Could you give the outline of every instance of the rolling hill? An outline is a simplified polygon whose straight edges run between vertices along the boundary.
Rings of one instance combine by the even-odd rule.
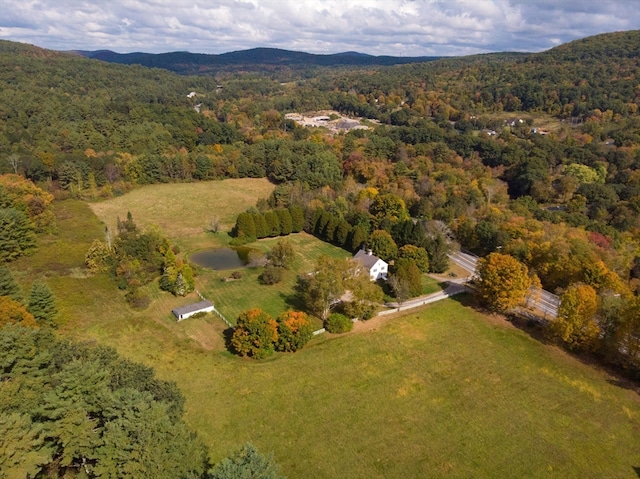
[[[135,64],[166,69],[182,74],[193,74],[214,73],[220,70],[259,70],[265,67],[282,67],[295,68],[353,66],[384,66],[435,61],[441,57],[413,57],[375,56],[354,52],[346,52],[334,54],[322,55],[271,48],[255,48],[251,49],[220,54],[205,54],[185,52],[174,52],[158,54],[142,53],[141,52],[122,54],[108,50],[90,51],[75,51],[75,53],[87,58],[96,59],[112,63],[129,64]]]

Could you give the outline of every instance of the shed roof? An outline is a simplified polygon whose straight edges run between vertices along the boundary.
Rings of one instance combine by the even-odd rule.
[[[207,300],[204,300],[199,302],[184,306],[176,308],[172,311],[178,318],[181,315],[190,313],[208,308],[213,307],[213,303]]]

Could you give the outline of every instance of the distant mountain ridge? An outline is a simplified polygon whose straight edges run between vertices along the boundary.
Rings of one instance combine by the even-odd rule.
[[[122,54],[108,50],[88,51],[74,51],[74,53],[90,59],[95,59],[111,63],[130,64],[137,64],[149,67],[162,68],[182,74],[200,74],[219,69],[238,69],[244,67],[253,70],[259,67],[284,67],[301,68],[319,66],[325,67],[340,66],[388,66],[402,64],[429,62],[443,58],[435,56],[406,57],[384,56],[375,56],[352,51],[333,54],[316,54],[272,48],[254,48],[252,49],[219,54],[207,54],[184,52],[174,52],[155,54],[138,52]]]

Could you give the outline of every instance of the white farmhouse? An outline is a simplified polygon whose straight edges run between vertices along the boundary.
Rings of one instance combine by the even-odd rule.
[[[362,249],[354,255],[353,259],[363,265],[363,266],[369,273],[371,281],[375,281],[379,279],[387,280],[388,265],[389,264],[372,254],[372,250],[366,250]]]

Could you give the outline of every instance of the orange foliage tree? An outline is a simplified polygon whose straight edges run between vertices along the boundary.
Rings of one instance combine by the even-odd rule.
[[[8,204],[0,205],[0,207],[11,207],[25,212],[36,228],[41,231],[45,231],[54,227],[55,223],[55,219],[51,210],[50,206],[53,200],[53,195],[43,190],[37,186],[31,181],[19,175],[11,174],[0,175],[0,200],[8,201]]]
[[[7,296],[0,296],[0,327],[10,324],[18,324],[29,327],[34,328],[38,327],[34,316],[28,312],[24,305],[19,302],[12,299]]]
[[[278,337],[276,347],[277,351],[290,352],[294,352],[302,348],[311,338],[313,334],[311,324],[306,313],[295,311],[288,311],[279,315],[277,319],[277,325]]]

